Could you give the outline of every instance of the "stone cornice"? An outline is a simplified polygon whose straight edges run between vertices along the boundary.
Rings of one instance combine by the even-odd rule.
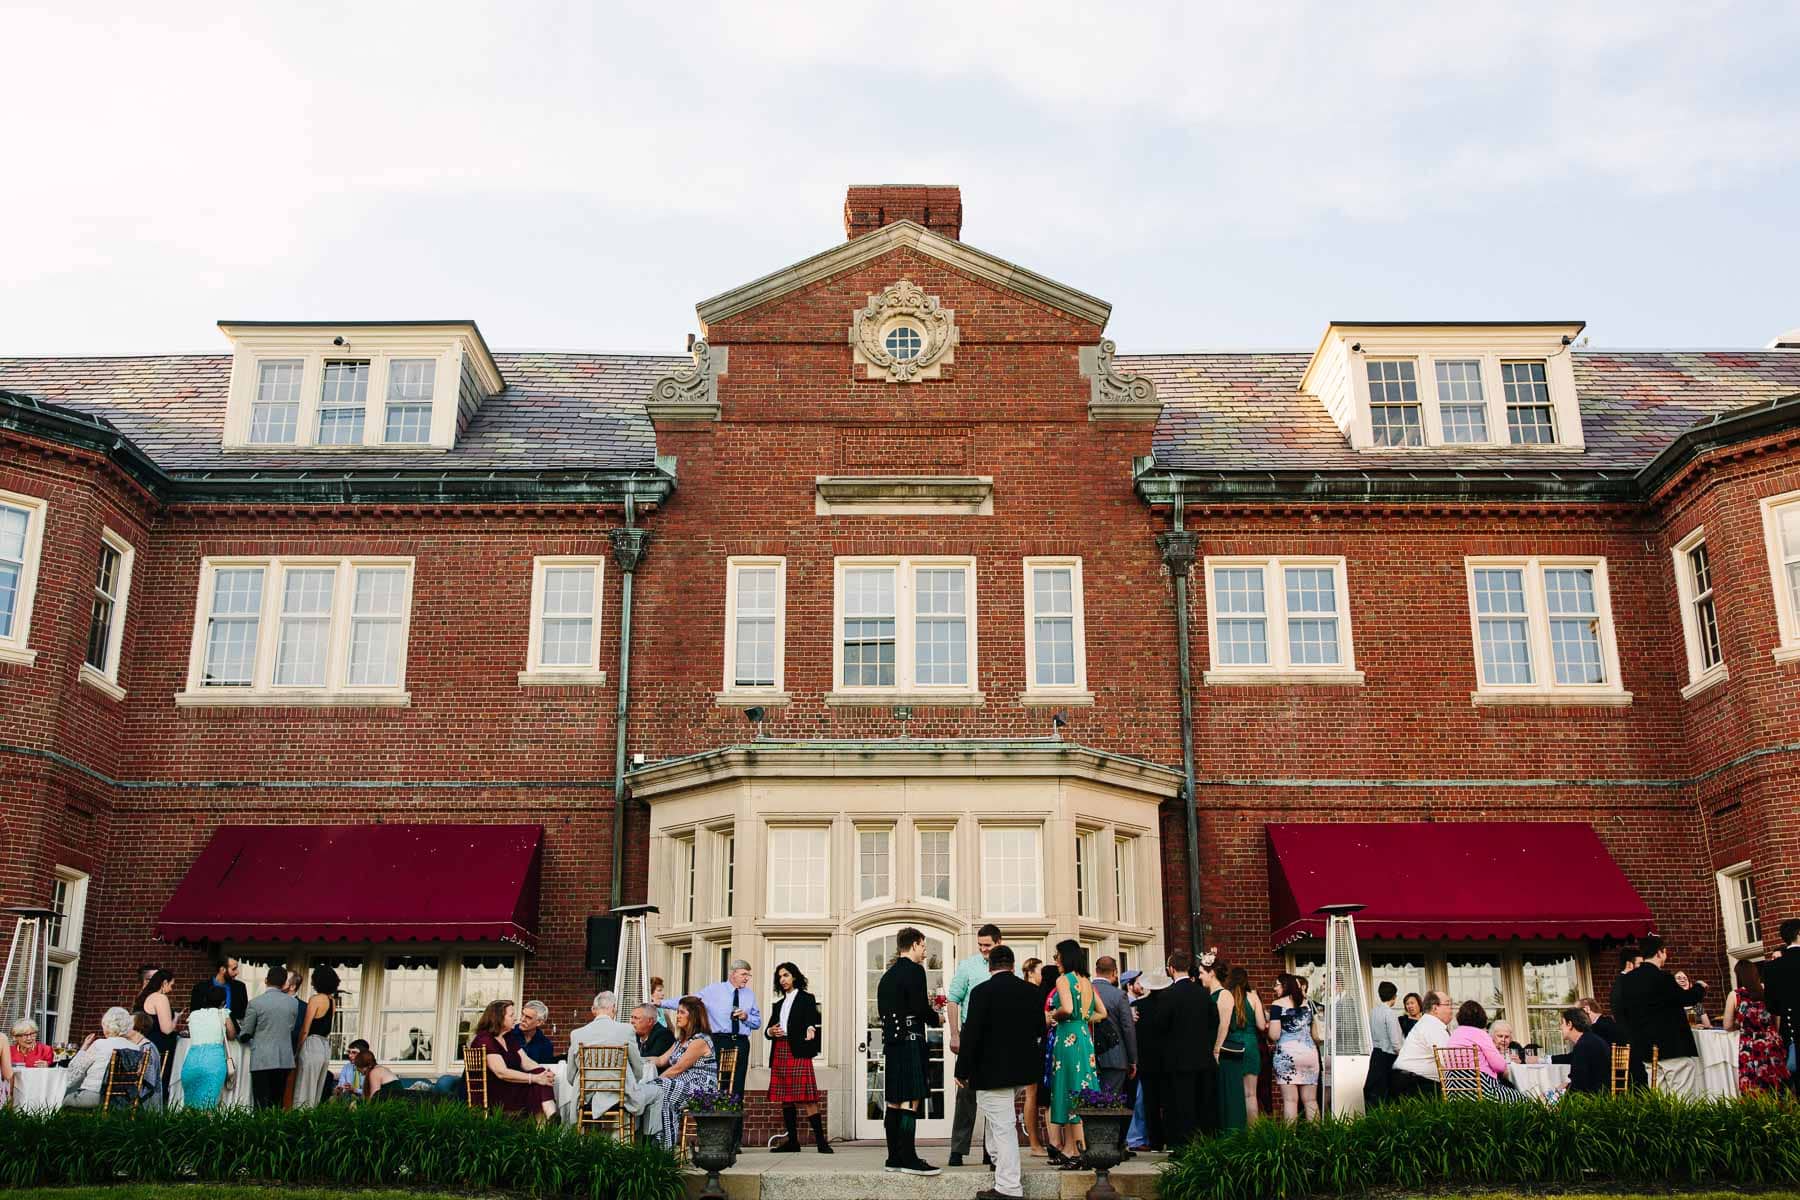
[[[644,766],[627,776],[633,795],[650,802],[714,783],[751,779],[895,778],[908,776],[1003,778],[1057,777],[1082,779],[1166,799],[1178,795],[1184,779],[1178,770],[1072,743],[1048,739],[939,741],[902,739],[890,741],[842,742],[798,742],[764,741],[727,747]]]
[[[1110,314],[1111,304],[1045,277],[1015,264],[929,230],[905,219],[696,304],[696,312],[707,327],[814,283],[865,264],[896,248],[909,248],[977,278],[1104,328]]]
[[[815,514],[880,515],[991,515],[994,484],[992,476],[816,476],[815,481]]]

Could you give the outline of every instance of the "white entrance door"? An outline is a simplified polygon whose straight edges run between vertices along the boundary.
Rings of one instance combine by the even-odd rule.
[[[896,957],[894,935],[904,926],[895,925],[867,931],[859,936],[857,944],[858,979],[863,1001],[864,1022],[859,1052],[861,1099],[855,1114],[855,1136],[860,1139],[882,1140],[886,1134],[883,1125],[885,1079],[877,995],[878,982]],[[928,1030],[927,1093],[916,1132],[919,1138],[947,1138],[950,1133],[953,1099],[946,1094],[946,1083],[953,1087],[954,1058],[950,1056],[942,1028]],[[954,967],[955,939],[935,930],[925,929],[927,954],[925,965],[931,995],[946,987]]]

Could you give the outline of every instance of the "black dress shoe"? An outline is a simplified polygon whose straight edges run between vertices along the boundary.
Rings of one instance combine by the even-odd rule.
[[[963,1155],[952,1152],[948,1158],[947,1165],[952,1168],[961,1167],[963,1164]]]
[[[982,1161],[982,1165],[988,1168],[992,1168],[994,1164],[991,1154],[984,1151]]]

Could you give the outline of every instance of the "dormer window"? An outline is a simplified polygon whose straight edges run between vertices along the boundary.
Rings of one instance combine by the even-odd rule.
[[[473,322],[430,324],[276,324],[228,322],[220,324],[235,346],[224,442],[226,449],[253,451],[279,447],[326,450],[449,449],[482,401],[506,386]]]
[[[1505,325],[1332,324],[1309,365],[1300,387],[1320,400],[1355,449],[1380,451],[1455,447],[1461,449],[1580,449],[1584,443],[1568,348],[1582,327],[1579,323]]]

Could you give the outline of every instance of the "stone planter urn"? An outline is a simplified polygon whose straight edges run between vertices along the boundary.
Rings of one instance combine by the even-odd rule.
[[[733,1164],[737,1156],[735,1140],[735,1127],[741,1113],[691,1113],[696,1125],[696,1142],[692,1157],[694,1164],[707,1172],[707,1180],[701,1196],[704,1200],[725,1200],[726,1195],[720,1180],[720,1172]]]
[[[1096,1170],[1096,1181],[1086,1194],[1087,1200],[1119,1200],[1120,1196],[1109,1181],[1110,1170],[1124,1159],[1125,1140],[1132,1113],[1131,1109],[1115,1108],[1077,1108],[1076,1112],[1082,1123],[1085,1145],[1083,1159]]]

